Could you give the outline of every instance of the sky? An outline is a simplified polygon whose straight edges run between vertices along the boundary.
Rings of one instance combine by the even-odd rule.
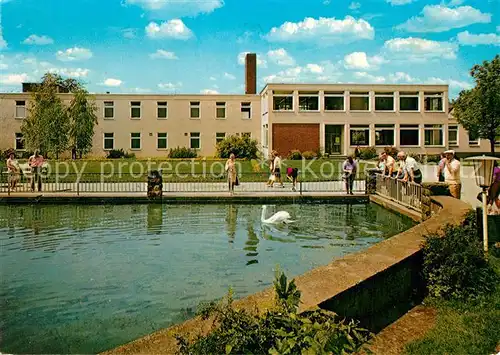
[[[244,94],[244,55],[248,52],[258,53],[258,91],[270,82],[330,83],[449,83],[451,97],[474,85],[468,73],[472,66],[493,58],[500,50],[500,0],[257,0],[0,0],[0,92],[20,92],[22,82],[39,80],[46,71],[82,80],[90,92],[139,93]]]

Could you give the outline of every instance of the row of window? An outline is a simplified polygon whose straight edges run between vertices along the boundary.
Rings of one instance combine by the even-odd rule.
[[[323,102],[325,111],[345,111],[347,97],[344,92],[325,92]],[[420,112],[420,97],[418,92],[399,92],[399,111],[416,112]],[[351,92],[349,95],[349,111],[371,111],[370,92]],[[298,105],[299,111],[319,111],[320,96],[318,92],[299,92],[298,97]],[[293,92],[275,92],[273,95],[273,111],[294,111],[294,97]],[[392,92],[375,92],[375,111],[395,111],[395,94]],[[424,92],[424,110],[430,112],[443,112],[443,105],[444,93]]]
[[[399,130],[399,146],[420,146],[420,129],[419,125],[400,125]],[[436,125],[428,124],[424,126],[424,146],[444,146],[444,129],[443,125]],[[395,129],[394,125],[375,125],[375,146],[395,146]],[[369,126],[363,125],[350,125],[350,146],[367,146],[371,145],[370,138],[370,130]],[[458,146],[458,125],[450,125],[448,128],[448,146]],[[475,146],[479,145],[479,140],[472,136],[469,136],[469,146]]]
[[[141,119],[142,115],[142,101],[130,101],[130,117],[133,119]],[[103,115],[105,119],[115,119],[115,105],[114,101],[104,101],[104,108]],[[168,119],[168,102],[164,101],[157,101],[157,119]],[[199,119],[201,118],[201,102],[197,101],[190,101],[190,118]],[[22,100],[16,100],[15,118],[26,118],[26,101]],[[227,118],[226,113],[226,102],[216,102],[215,118],[219,119],[223,119]],[[242,119],[251,119],[251,102],[241,102],[240,110]]]

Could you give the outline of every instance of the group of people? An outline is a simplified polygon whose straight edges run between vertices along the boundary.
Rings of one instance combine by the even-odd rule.
[[[29,157],[28,161],[28,165],[31,170],[31,191],[35,191],[35,186],[37,187],[38,191],[42,191],[42,178],[41,174],[42,167],[44,163],[44,159],[42,155],[36,150],[33,155]],[[11,152],[6,162],[7,169],[8,173],[8,183],[10,190],[14,190],[17,186],[21,178],[21,174],[22,172],[21,167],[13,152]]]

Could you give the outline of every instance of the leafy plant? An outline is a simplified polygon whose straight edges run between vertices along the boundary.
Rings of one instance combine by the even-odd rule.
[[[250,314],[242,310],[237,310],[232,306],[233,300],[233,294],[231,290],[225,298],[219,302],[211,302],[204,305],[199,313],[203,319],[212,318],[215,329],[206,336],[198,336],[192,343],[178,334],[179,354],[325,354],[329,353],[342,354],[355,352],[370,336],[369,332],[359,327],[357,322],[338,318],[334,313],[323,310],[310,311],[299,314],[297,312],[300,299],[300,292],[296,287],[294,280],[288,282],[286,276],[278,271],[275,279],[274,286],[276,294],[276,304],[274,309],[267,312],[262,316]]]
[[[174,159],[195,158],[197,157],[197,153],[196,150],[185,147],[175,147],[177,148],[170,149],[168,156],[169,158]]]
[[[384,152],[388,155],[394,158],[396,158],[398,153],[399,152],[397,148],[393,147],[386,147],[385,149],[384,147]]]
[[[423,272],[430,296],[448,299],[455,299],[464,300],[477,298],[492,291],[499,280],[494,271],[489,264],[482,250],[482,243],[477,235],[477,228],[475,215],[472,211],[461,226],[446,226],[444,230],[444,236],[431,235],[426,238],[423,247],[424,259]]]
[[[118,159],[123,158],[125,157],[125,153],[123,149],[112,149],[114,150],[110,150],[107,155],[107,159]]]
[[[300,160],[302,159],[302,155],[300,151],[298,150],[292,150],[288,156],[288,159],[291,160]]]
[[[247,136],[238,136],[232,135],[219,142],[217,145],[217,153],[218,157],[223,158],[228,158],[232,152],[237,158],[242,159],[256,159],[258,154],[258,142],[255,140]]]
[[[441,159],[440,155],[438,154],[431,155],[433,154],[426,156],[426,162],[429,163],[438,163]]]
[[[360,159],[365,160],[371,160],[377,158],[378,155],[377,154],[375,147],[363,147],[365,148],[360,148]]]
[[[310,151],[306,151],[302,153],[302,158],[307,159],[305,160],[310,160],[314,159],[318,157],[318,154],[316,152]]]
[[[412,152],[411,151],[407,153],[407,155],[413,158],[419,163],[423,163],[425,159],[425,155],[423,154]]]
[[[84,88],[78,88],[74,93],[74,95],[68,110],[69,117],[71,121],[69,133],[71,144],[80,158],[91,151],[95,125],[99,122],[96,114],[98,110],[94,100]]]

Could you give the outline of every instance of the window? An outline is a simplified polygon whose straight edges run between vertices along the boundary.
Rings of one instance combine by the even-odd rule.
[[[442,125],[425,125],[424,128],[424,144],[427,146],[442,146],[443,144],[443,130]]]
[[[273,110],[276,111],[293,111],[293,93],[291,92],[275,92],[273,95]]]
[[[264,147],[268,147],[269,137],[269,126],[270,125],[267,124],[263,125],[263,145]]]
[[[242,102],[241,105],[241,111],[242,119],[251,119],[251,103],[249,102]]]
[[[131,118],[138,119],[142,118],[141,117],[141,102],[139,101],[133,101],[135,102],[131,102]]]
[[[476,134],[469,132],[469,143],[468,141],[469,146],[479,146],[479,140]]]
[[[106,119],[110,119],[114,118],[114,102],[112,101],[105,101],[104,104],[104,118]]]
[[[377,93],[376,91],[375,96],[375,110],[378,111],[394,111],[394,93],[391,92],[387,93],[381,93],[383,92]]]
[[[425,111],[436,112],[442,112],[443,110],[443,93],[431,93],[425,92],[424,95],[425,107]]]
[[[375,145],[380,146],[393,146],[395,141],[394,136],[394,125],[376,125],[375,128]]]
[[[167,149],[168,147],[167,133],[157,133],[157,149]]]
[[[399,110],[402,111],[419,111],[419,93],[417,92],[400,92],[400,106]]]
[[[251,132],[242,132],[241,135],[241,137],[251,138]]]
[[[104,150],[110,150],[114,149],[114,133],[104,133],[104,142],[103,144]]]
[[[201,144],[200,139],[200,133],[198,132],[191,132],[190,135],[190,148],[193,149],[200,149]]]
[[[168,111],[167,102],[157,102],[157,118],[162,119],[166,119],[168,116]]]
[[[370,107],[369,102],[369,95],[368,91],[363,93],[351,93],[350,96],[350,110],[355,111],[369,111]]]
[[[299,92],[299,111],[318,111],[319,109],[319,93],[317,92]]]
[[[345,99],[344,92],[325,92],[324,101],[324,110],[327,111],[344,111],[345,109]]]
[[[224,132],[216,132],[216,144],[220,143],[221,142],[225,139],[226,133]]]
[[[368,146],[369,144],[369,134],[370,136],[369,126],[363,126],[351,125],[350,128],[350,145],[353,146],[358,146],[356,145],[364,146]]]
[[[15,150],[25,150],[25,142],[24,137],[22,133],[15,133]]]
[[[193,118],[200,118],[200,102],[190,102],[190,117]]]
[[[226,103],[224,102],[217,102],[216,105],[216,118],[223,119],[221,118],[226,118]]]
[[[420,142],[420,130],[418,125],[401,125],[400,128],[400,146],[418,146],[420,145],[419,140]]]
[[[454,125],[450,125],[449,127],[448,125],[448,140],[449,146],[458,146],[458,126]]]
[[[130,148],[133,150],[140,150],[141,148],[141,133],[131,133],[131,135]]]
[[[25,118],[26,116],[26,103],[23,99],[22,101],[16,101],[15,116],[15,118]]]

